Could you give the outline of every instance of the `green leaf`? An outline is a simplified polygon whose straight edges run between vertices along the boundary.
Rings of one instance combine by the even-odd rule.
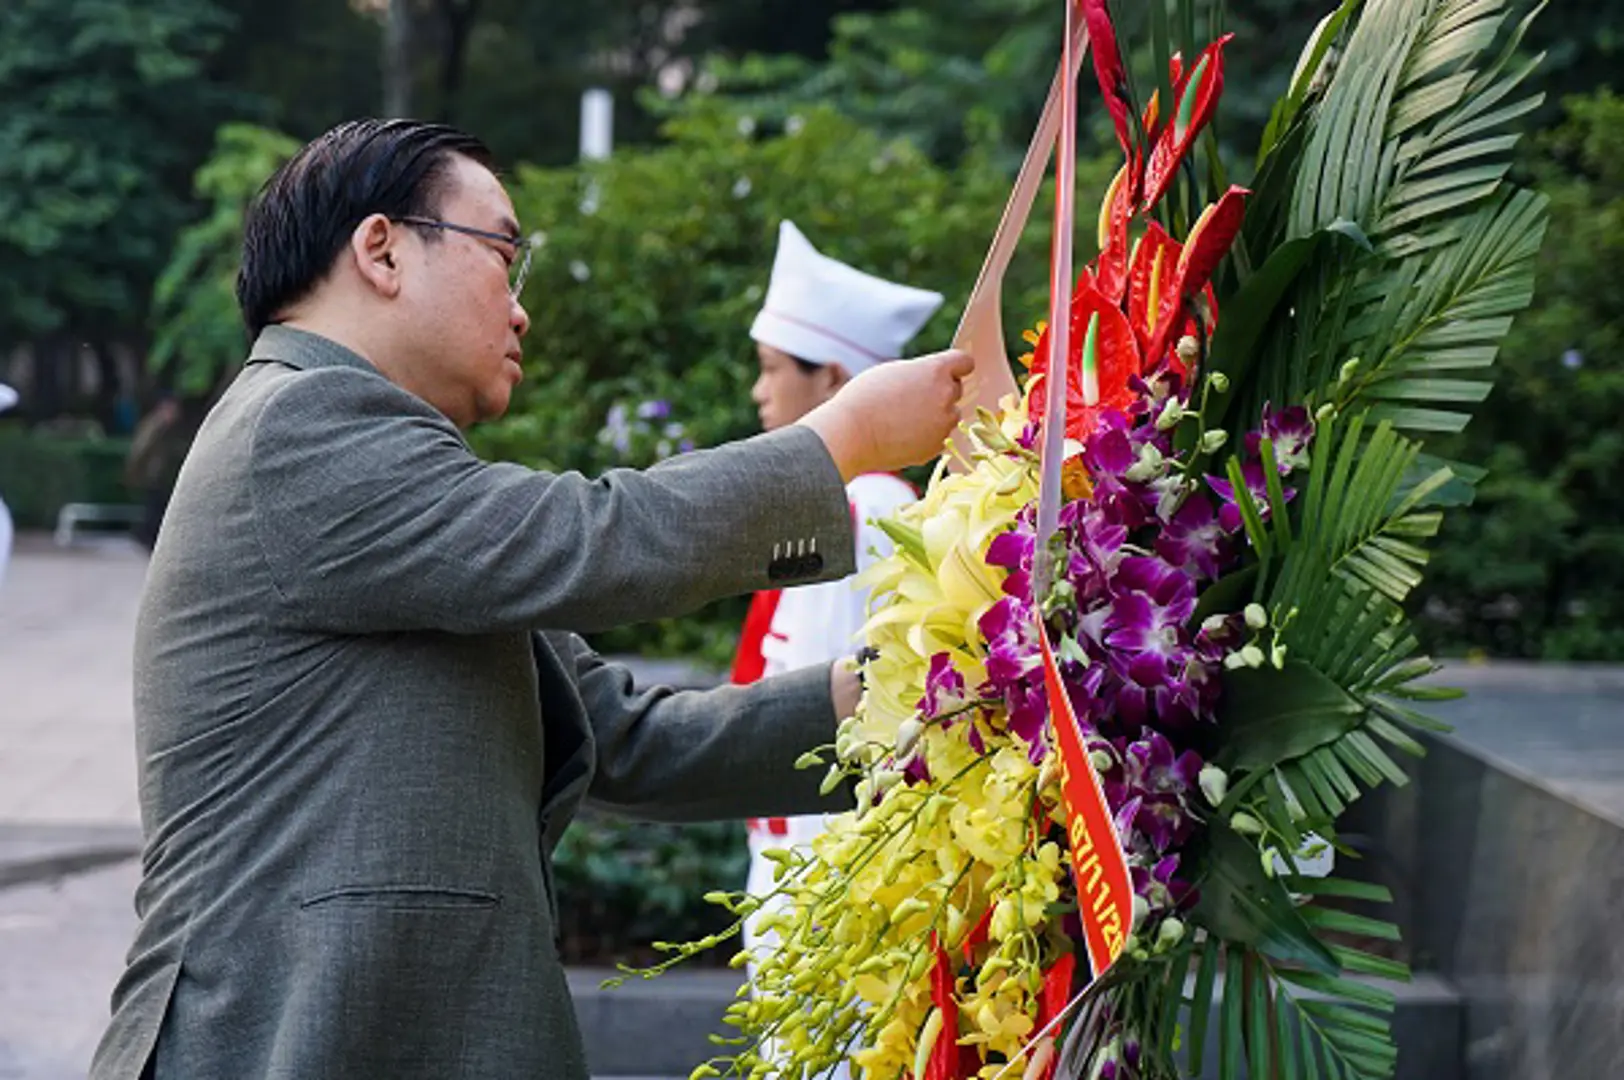
[[[1188,1058],[1191,1074],[1199,1075],[1203,1070],[1207,1030],[1212,1010],[1213,993],[1219,962],[1223,949],[1220,939],[1209,934],[1205,941],[1189,1007],[1190,1029]]]
[[[1388,889],[1378,884],[1354,881],[1349,879],[1328,877],[1320,878],[1303,878],[1292,876],[1288,881],[1288,887],[1294,892],[1318,896],[1331,896],[1362,900],[1375,903],[1391,903],[1392,895]]]
[[[1224,940],[1254,947],[1276,960],[1300,965],[1328,976],[1339,970],[1333,956],[1311,931],[1280,882],[1263,874],[1257,847],[1231,829],[1225,821],[1214,818],[1208,829],[1208,846],[1197,908],[1203,927]]]
[[[1259,572],[1257,565],[1248,565],[1227,575],[1205,588],[1198,600],[1189,625],[1197,629],[1209,616],[1231,614],[1242,610],[1246,602],[1255,593]]]
[[[1349,947],[1331,944],[1330,948],[1346,973],[1368,975],[1392,981],[1404,982],[1410,979],[1410,971],[1406,964]]]
[[[1346,933],[1395,941],[1400,940],[1400,931],[1393,924],[1335,909],[1308,906],[1301,909],[1306,922],[1314,929]]]
[[[1268,1077],[1272,1075],[1272,1056],[1270,1052],[1270,1009],[1272,997],[1269,980],[1261,973],[1262,964],[1259,960],[1249,963],[1246,982],[1250,984],[1245,999],[1246,1020],[1249,1035],[1248,1058],[1249,1076]]]
[[[1251,366],[1259,352],[1260,339],[1302,271],[1324,246],[1369,251],[1371,243],[1352,221],[1335,220],[1313,233],[1283,243],[1253,272],[1236,294],[1224,298],[1220,306],[1224,314],[1212,339],[1210,369],[1224,373],[1238,389],[1248,377]],[[1214,407],[1213,427],[1229,428],[1225,418],[1239,395],[1233,390]],[[1193,429],[1183,429],[1180,434],[1193,444]]]
[[[1224,673],[1224,694],[1218,710],[1218,725],[1226,739],[1217,760],[1225,769],[1251,771],[1266,769],[1333,742],[1357,727],[1365,712],[1360,702],[1312,666],[1289,657],[1283,669],[1238,669]]]
[[[1232,945],[1227,951],[1224,974],[1224,987],[1219,1034],[1219,1080],[1241,1080],[1244,1057],[1244,980],[1242,974],[1245,953],[1243,949]]]

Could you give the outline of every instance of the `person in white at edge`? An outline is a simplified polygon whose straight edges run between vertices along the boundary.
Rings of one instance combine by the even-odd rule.
[[[0,497],[0,584],[3,584],[13,541],[13,523],[4,499]],[[5,412],[17,403],[18,395],[14,388],[0,382],[0,413]]]
[[[756,343],[761,372],[751,391],[763,428],[770,431],[792,423],[829,398],[850,378],[888,357],[896,356],[943,302],[940,294],[876,278],[819,253],[792,222],[781,223],[778,247],[764,304],[749,333]],[[853,654],[859,645],[856,636],[867,617],[868,597],[849,579],[756,594],[745,622],[732,676],[736,684]],[[855,530],[858,571],[890,551],[890,542],[874,523],[917,497],[913,487],[896,475],[874,473],[858,476],[846,486]],[[747,887],[754,896],[772,892],[774,864],[761,854],[767,849],[808,845],[823,828],[822,816],[752,819],[749,824],[750,865]],[[773,937],[757,932],[752,918],[743,931],[747,950],[756,957],[772,947]],[[846,1076],[844,1066],[829,1075]]]

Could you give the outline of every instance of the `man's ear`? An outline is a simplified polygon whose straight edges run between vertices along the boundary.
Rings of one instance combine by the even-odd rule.
[[[396,227],[384,214],[371,214],[357,225],[351,236],[349,248],[359,274],[371,287],[384,297],[394,298],[401,290],[401,259],[400,244],[405,230]]]
[[[831,362],[822,366],[821,370],[827,374],[828,384],[828,391],[832,394],[849,382],[852,376],[843,365],[837,362]]]

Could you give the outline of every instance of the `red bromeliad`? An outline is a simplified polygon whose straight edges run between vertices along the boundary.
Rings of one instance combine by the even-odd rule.
[[[1218,315],[1209,280],[1240,229],[1247,190],[1235,186],[1204,210],[1181,245],[1150,215],[1165,195],[1184,158],[1215,111],[1223,87],[1223,49],[1229,34],[1208,46],[1187,71],[1179,55],[1170,60],[1170,83],[1175,104],[1171,118],[1164,117],[1154,95],[1134,129],[1131,97],[1105,0],[1083,0],[1084,15],[1092,38],[1095,74],[1127,160],[1102,199],[1098,232],[1099,254],[1081,273],[1072,299],[1067,371],[1067,437],[1080,442],[1098,428],[1102,411],[1122,409],[1133,399],[1132,380],[1164,367],[1184,377],[1187,364],[1174,348],[1182,337],[1193,337],[1199,346],[1210,337]],[[1032,364],[1033,375],[1043,375],[1050,365],[1048,331],[1037,341]],[[1032,420],[1041,420],[1045,406],[1043,393],[1029,394]],[[1130,235],[1142,220],[1137,239]]]

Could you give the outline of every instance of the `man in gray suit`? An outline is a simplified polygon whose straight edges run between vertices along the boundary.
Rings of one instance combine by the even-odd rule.
[[[856,702],[854,677],[830,666],[701,694],[633,690],[627,672],[597,658],[575,633],[685,611],[718,596],[847,575],[854,559],[844,480],[933,457],[951,427],[968,358],[956,352],[878,367],[800,423],[776,433],[594,481],[478,461],[459,429],[502,413],[521,374],[519,343],[529,322],[517,298],[528,253],[510,202],[479,143],[449,128],[402,121],[344,124],[304,149],[270,181],[249,214],[237,294],[255,341],[247,366],[204,424],[180,476],[150,567],[135,647],[136,725],[146,846],[136,903],[140,924],[91,1073],[96,1079],[581,1078],[587,1073],[555,939],[548,855],[582,799],[666,821],[802,813],[819,808],[818,776],[791,767],[801,751],[831,739],[837,714]]]

